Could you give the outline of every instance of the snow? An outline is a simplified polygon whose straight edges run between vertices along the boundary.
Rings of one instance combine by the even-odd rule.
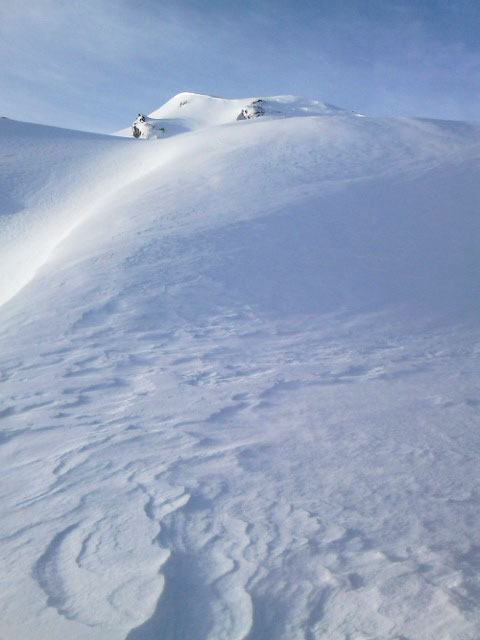
[[[180,93],[150,117],[175,120],[183,133],[145,142],[1,120],[0,337],[2,508],[0,598],[2,639],[163,640],[314,640],[475,640],[479,626],[479,356],[479,124],[413,119],[373,119],[321,106],[297,117],[306,100],[263,98],[284,105],[284,114],[237,121],[239,111],[256,98],[234,101]]]
[[[249,119],[258,115],[255,111],[261,106],[262,117],[273,118],[281,118],[320,115],[352,115],[340,108],[317,100],[313,100],[290,95],[282,95],[270,97],[255,97],[235,99],[230,99],[189,92],[182,92],[174,97],[158,109],[146,116],[136,118],[134,122],[141,132],[141,138],[151,138],[166,137],[182,133],[231,123],[241,119]],[[116,135],[129,137],[133,136],[132,127],[118,131]]]

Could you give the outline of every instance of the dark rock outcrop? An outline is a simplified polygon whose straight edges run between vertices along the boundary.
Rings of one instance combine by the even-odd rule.
[[[240,113],[237,118],[237,120],[241,120],[252,119],[261,116],[265,114],[265,110],[262,106],[263,100],[261,99],[257,99],[242,109]]]

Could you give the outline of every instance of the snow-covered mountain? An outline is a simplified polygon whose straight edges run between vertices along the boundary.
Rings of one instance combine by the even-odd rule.
[[[144,138],[162,138],[188,131],[193,131],[209,127],[232,123],[236,121],[256,118],[262,116],[268,118],[282,118],[319,115],[330,115],[349,114],[342,109],[320,101],[302,98],[290,95],[267,97],[255,97],[239,99],[229,99],[188,92],[184,92],[175,96],[161,107],[148,115],[139,114],[130,127],[116,133],[121,136]]]
[[[479,587],[479,283],[480,124],[416,119],[373,119],[311,100],[282,96],[230,100],[183,92],[136,124],[152,122],[149,142],[136,141],[129,126],[118,136],[101,136],[0,119],[0,450],[2,470],[0,535],[3,570],[0,574],[1,640],[300,640],[475,640],[480,626]]]

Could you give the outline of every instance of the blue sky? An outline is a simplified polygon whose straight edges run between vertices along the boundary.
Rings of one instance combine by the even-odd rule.
[[[188,90],[231,97],[292,93],[312,97],[370,115],[408,115],[460,119],[480,119],[480,2],[476,0],[314,0],[223,0],[157,0],[0,0],[0,114],[17,119],[108,133],[129,124],[139,111],[148,113],[180,91]]]

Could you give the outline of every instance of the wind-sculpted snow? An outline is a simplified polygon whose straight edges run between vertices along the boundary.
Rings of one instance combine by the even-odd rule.
[[[252,119],[143,143],[9,123],[19,139],[33,137],[22,158],[5,158],[1,175],[9,177],[2,201],[15,252],[23,252],[28,226],[13,226],[18,213],[36,226],[39,250],[66,210],[72,216],[63,236],[52,234],[48,256],[30,265],[21,289],[0,308],[1,357],[0,452],[3,475],[0,502],[2,640],[158,640],[439,640],[475,640],[480,623],[478,466],[480,429],[478,293],[478,166],[480,127],[470,124],[409,120],[376,120],[339,114],[306,118]],[[1,253],[2,270],[12,269],[11,255]]]

